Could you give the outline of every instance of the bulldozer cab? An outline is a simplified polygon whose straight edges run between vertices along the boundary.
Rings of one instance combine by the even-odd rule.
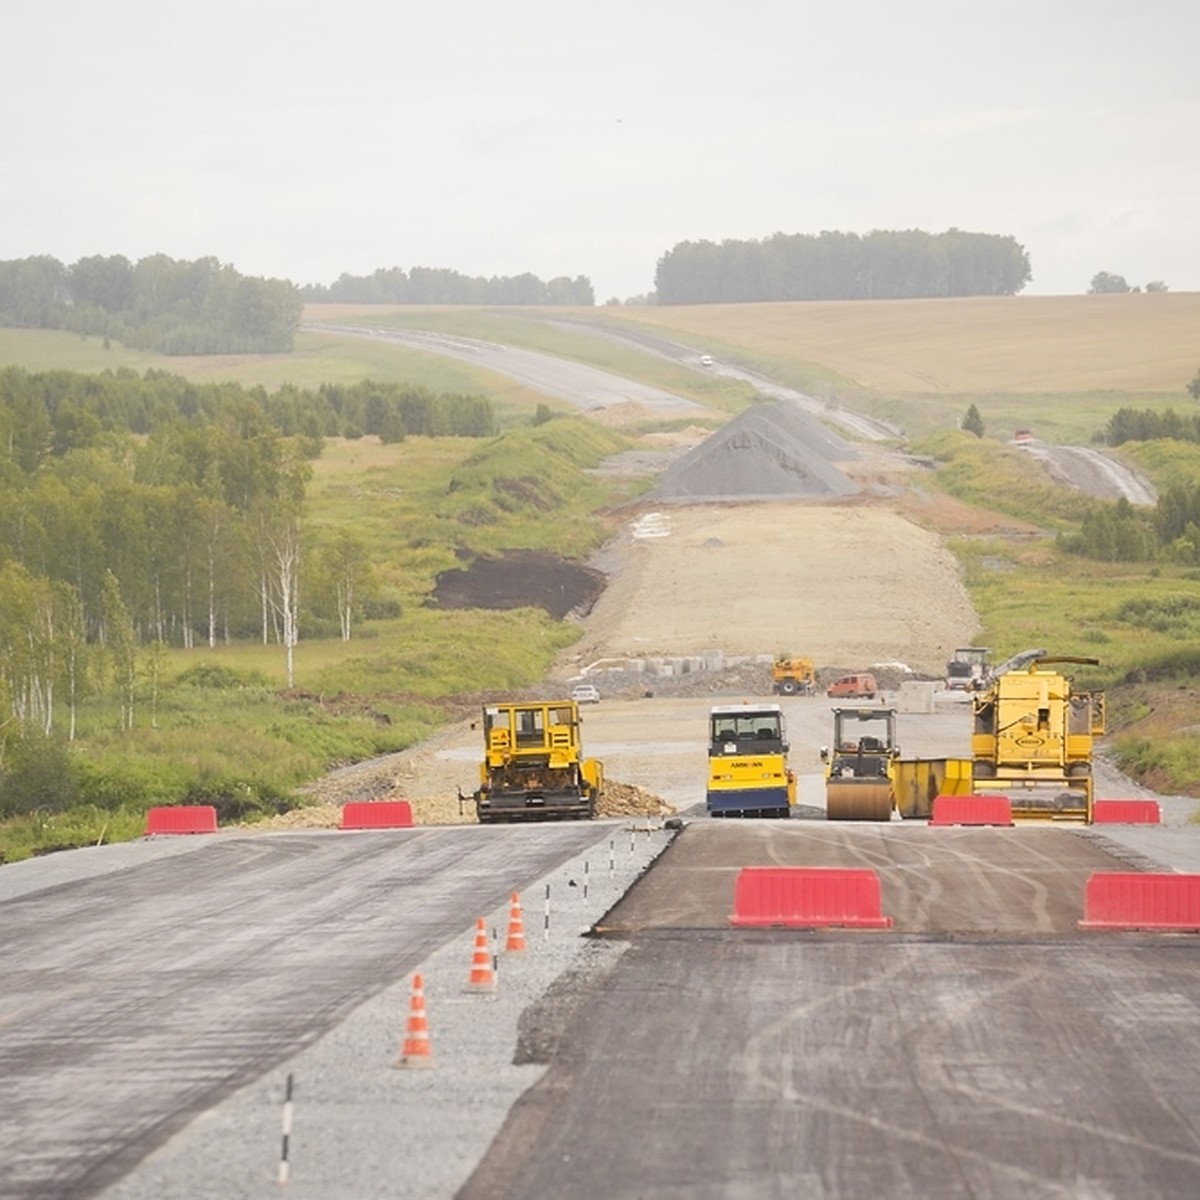
[[[480,785],[473,794],[480,822],[580,818],[593,818],[603,785],[603,768],[599,760],[583,758],[580,718],[576,701],[562,701],[503,703],[485,706],[483,713],[485,753],[480,769]]]

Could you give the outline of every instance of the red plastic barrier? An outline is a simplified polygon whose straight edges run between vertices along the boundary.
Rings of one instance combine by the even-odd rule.
[[[1093,806],[1093,823],[1161,824],[1161,812],[1159,804],[1153,800],[1128,799],[1130,800],[1095,800]]]
[[[216,833],[218,828],[215,806],[203,805],[155,807],[148,810],[145,836],[163,835]]]
[[[740,870],[736,880],[734,911],[728,919],[734,926],[751,926],[891,928],[892,918],[882,916],[879,878],[874,870],[866,869],[787,867],[747,867]]]
[[[1085,929],[1170,930],[1200,931],[1200,874],[1168,874],[1125,872],[1096,872],[1088,879],[1085,890],[1085,915],[1078,927]]]
[[[929,822],[931,826],[956,825],[979,825],[1012,826],[1011,799],[1001,795],[939,795],[933,801],[932,814]]]
[[[362,829],[407,828],[414,824],[409,801],[393,801],[352,802],[343,806],[341,829]]]

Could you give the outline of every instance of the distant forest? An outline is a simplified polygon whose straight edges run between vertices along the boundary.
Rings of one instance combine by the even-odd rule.
[[[189,262],[158,254],[133,262],[121,255],[85,257],[68,266],[47,255],[0,261],[0,325],[63,330],[115,340],[127,346],[168,355],[291,352],[305,303],[376,303],[434,305],[594,306],[596,297],[588,277],[542,279],[529,273],[508,277],[470,277],[448,268],[381,268],[366,276],[343,274],[328,286],[245,276],[211,256]],[[654,304],[669,305],[754,301],[906,298],[1017,294],[1032,277],[1028,254],[1012,237],[951,230],[935,235],[919,231],[775,235],[762,241],[680,242],[657,263]]]
[[[196,355],[230,353],[274,353],[291,351],[304,304],[298,288],[287,280],[246,277],[211,256],[188,263],[159,254],[132,263],[123,256],[89,256],[67,266],[49,255],[0,262],[0,325],[63,330],[112,339],[125,345],[166,355]]]
[[[467,305],[592,306],[595,301],[592,283],[585,277],[558,277],[546,282],[529,273],[511,277],[468,277],[453,270],[414,267],[406,273],[401,267],[379,268],[369,276],[341,275],[331,286],[307,285],[300,290],[307,303],[370,303]]]
[[[778,233],[762,241],[680,242],[658,261],[655,281],[657,305],[769,301],[888,299],[1017,294],[1032,278],[1028,254],[1012,237],[951,230],[935,235],[919,231],[874,231],[866,235],[826,231],[816,235]]]

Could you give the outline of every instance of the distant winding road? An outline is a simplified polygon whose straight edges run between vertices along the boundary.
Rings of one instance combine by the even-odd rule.
[[[496,372],[590,412],[625,404],[637,404],[662,416],[705,412],[705,408],[693,401],[571,360],[482,340],[422,330],[382,328],[323,323],[305,324],[307,330],[395,343],[465,361]],[[583,321],[554,318],[544,323],[584,331],[702,371],[749,382],[762,396],[789,400],[821,420],[863,440],[876,443],[901,440],[904,431],[894,425],[785,386],[746,368],[718,362],[706,366],[695,349],[649,333],[614,331]],[[1033,440],[1023,446],[1042,461],[1055,479],[1085,494],[1108,499],[1126,498],[1133,505],[1153,506],[1158,498],[1149,481],[1115,458],[1095,448],[1053,445]]]
[[[480,340],[410,329],[372,328],[348,325],[308,324],[306,330],[396,343],[467,362],[507,376],[534,389],[572,404],[586,411],[599,410],[630,403],[638,404],[660,415],[697,414],[706,411],[702,406],[689,399],[576,362],[532,351]]]
[[[1038,442],[1024,443],[1027,451],[1042,460],[1055,478],[1088,495],[1110,499],[1126,498],[1132,505],[1153,506],[1157,500],[1157,493],[1149,482],[1122,462],[1103,452],[1092,448],[1073,446],[1056,446]]]

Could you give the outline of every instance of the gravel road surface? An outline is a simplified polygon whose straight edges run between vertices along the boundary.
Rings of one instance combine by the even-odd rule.
[[[1034,441],[1021,444],[1027,451],[1042,460],[1055,478],[1088,495],[1108,499],[1125,499],[1137,506],[1153,506],[1157,500],[1157,493],[1147,479],[1117,458],[1093,448],[1073,446],[1058,446]]]
[[[704,414],[707,410],[689,399],[588,366],[532,351],[479,340],[433,333],[428,331],[321,324],[309,324],[306,329],[405,345],[468,362],[514,379],[546,395],[558,398],[585,410],[602,410],[633,404],[659,416],[682,416]]]

